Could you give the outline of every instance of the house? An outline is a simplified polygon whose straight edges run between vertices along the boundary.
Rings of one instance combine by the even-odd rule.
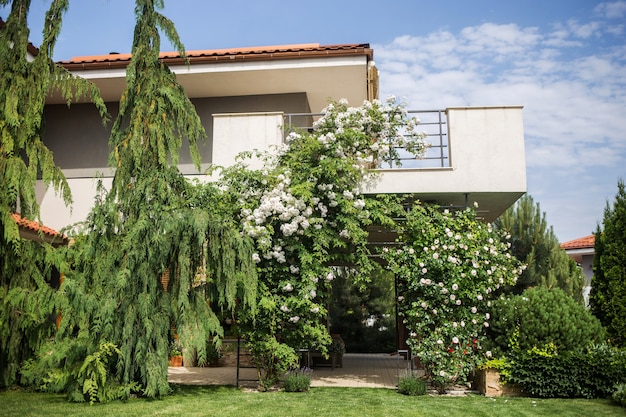
[[[560,246],[582,269],[585,280],[582,291],[585,303],[585,305],[589,306],[589,297],[593,272],[593,263],[595,252],[595,235],[589,235],[584,237],[579,238],[562,243]]]
[[[194,104],[207,133],[207,141],[199,146],[204,170],[212,164],[230,166],[238,153],[255,149],[266,150],[283,142],[290,127],[308,128],[330,100],[346,99],[353,106],[379,98],[379,74],[374,61],[374,53],[368,44],[346,44],[334,45],[300,44],[291,45],[212,50],[187,51],[188,65],[177,52],[160,53],[160,59],[172,70]],[[490,107],[456,107],[410,111],[419,118],[432,146],[424,159],[417,161],[408,156],[401,167],[384,163],[379,168],[381,180],[363,192],[367,194],[390,193],[400,195],[410,194],[415,199],[450,207],[463,207],[478,203],[478,216],[489,223],[494,220],[526,192],[526,174],[522,106],[502,106]],[[113,172],[108,166],[110,125],[103,127],[94,105],[79,102],[68,108],[59,94],[50,94],[45,111],[46,129],[44,142],[53,151],[56,163],[62,168],[75,199],[71,212],[53,191],[40,187],[37,191],[43,222],[51,227],[62,228],[85,219],[93,203],[96,191],[95,175],[100,174],[106,186],[111,184]],[[100,90],[112,117],[116,116],[119,100],[125,87],[125,70],[131,58],[129,54],[110,53],[106,55],[78,57],[59,63],[75,75],[91,80]],[[394,244],[396,232],[379,227],[370,227],[370,245]],[[188,148],[183,147],[178,169],[187,176],[210,180],[193,166]],[[406,335],[398,334],[399,347],[405,347]]]
[[[378,73],[369,44],[344,44],[336,45],[301,44],[293,45],[211,50],[188,51],[189,66],[185,64],[178,53],[161,53],[160,58],[172,70],[194,104],[209,138],[200,147],[204,170],[212,164],[229,166],[240,151],[269,148],[283,142],[288,126],[308,127],[329,100],[347,99],[350,104],[357,106],[364,101],[378,98]],[[380,168],[381,180],[364,193],[412,194],[419,200],[454,207],[477,203],[479,216],[486,221],[493,221],[526,191],[524,136],[521,105],[492,107],[454,107],[416,111],[432,144],[426,159],[418,161],[407,159],[401,167],[384,165]],[[114,172],[107,167],[109,126],[103,127],[95,108],[89,103],[77,103],[68,108],[59,94],[50,94],[45,111],[46,129],[44,142],[54,153],[55,161],[62,169],[68,181],[75,201],[71,211],[53,191],[39,187],[37,191],[43,223],[58,229],[85,219],[95,197],[95,175],[101,173],[107,186]],[[78,57],[59,63],[74,74],[90,80],[99,88],[112,116],[116,115],[121,94],[125,86],[125,71],[130,59],[130,54],[111,53],[106,55]],[[185,175],[203,177],[192,165],[188,149],[183,147],[179,167]],[[372,244],[384,244],[396,238],[390,231],[372,227],[370,233]]]

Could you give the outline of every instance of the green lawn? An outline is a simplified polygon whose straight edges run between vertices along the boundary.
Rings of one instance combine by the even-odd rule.
[[[21,390],[0,391],[0,416],[60,416],[64,417],[83,416],[221,416],[243,417],[264,416],[301,416],[305,417],[342,416],[430,416],[496,417],[553,416],[626,416],[626,410],[606,400],[561,399],[503,398],[493,399],[481,396],[455,397],[407,397],[388,389],[342,388],[314,388],[308,393],[272,392],[268,393],[246,392],[226,387],[186,387],[177,387],[176,393],[161,400],[148,401],[141,399],[133,399],[125,403],[118,402],[102,405],[68,403],[64,396],[29,392]]]

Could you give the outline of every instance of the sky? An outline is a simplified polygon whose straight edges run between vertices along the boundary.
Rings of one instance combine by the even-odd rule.
[[[626,1],[560,0],[528,0],[511,2],[499,0],[389,0],[385,1],[353,0],[319,0],[312,2],[274,0],[254,1],[166,0],[163,14],[173,21],[187,50],[312,43],[324,45],[351,43],[370,43],[380,75],[380,97],[395,95],[411,109],[441,109],[458,106],[523,105],[527,171],[527,191],[539,205],[560,241],[564,242],[591,234],[602,221],[605,207],[615,199],[619,179],[626,179]],[[55,60],[66,60],[75,56],[130,52],[135,18],[133,0],[71,0],[54,55]],[[50,0],[32,0],[29,18],[32,43],[38,45],[41,41],[41,25]],[[0,17],[6,19],[9,10],[0,6]],[[174,50],[168,42],[163,41],[162,50]]]

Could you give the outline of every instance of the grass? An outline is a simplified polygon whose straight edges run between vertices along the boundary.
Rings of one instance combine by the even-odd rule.
[[[244,391],[229,387],[216,387],[179,386],[175,388],[175,393],[161,400],[132,399],[127,402],[117,402],[95,405],[68,403],[64,396],[31,392],[23,390],[12,390],[0,391],[0,416],[61,416],[65,417],[80,416],[229,416],[237,417],[274,416],[314,416],[318,417],[329,416],[355,417],[370,416],[433,416],[514,417],[534,416],[625,416],[625,409],[607,400],[508,398],[494,399],[482,396],[451,397],[405,396],[388,389],[348,388],[313,388],[307,393],[268,392],[264,393]]]

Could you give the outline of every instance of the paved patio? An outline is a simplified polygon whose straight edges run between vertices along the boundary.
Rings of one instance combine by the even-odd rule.
[[[396,389],[399,373],[407,370],[410,363],[401,356],[386,354],[354,354],[348,353],[343,356],[343,364],[342,368],[318,367],[313,368],[311,387],[363,387]],[[196,385],[236,385],[237,379],[237,369],[233,367],[210,367],[202,368],[170,367],[168,380],[172,383]],[[257,381],[256,369],[240,369],[240,386],[249,387],[256,387]]]

